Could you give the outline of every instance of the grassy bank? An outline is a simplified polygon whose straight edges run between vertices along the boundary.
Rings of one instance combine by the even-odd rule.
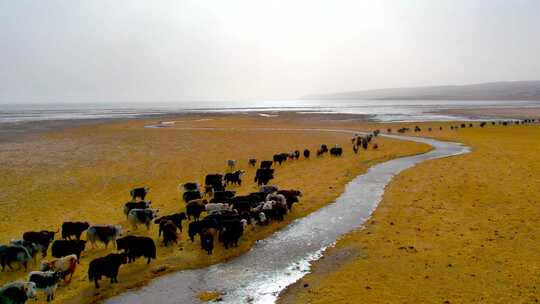
[[[323,157],[291,162],[276,168],[276,179],[272,182],[284,188],[301,189],[305,196],[283,222],[263,227],[250,227],[242,239],[239,248],[224,250],[220,245],[210,257],[200,249],[198,241],[191,243],[184,232],[177,246],[158,247],[158,259],[148,266],[141,260],[121,268],[118,284],[112,285],[104,281],[100,290],[95,290],[88,280],[86,273],[89,262],[94,258],[113,252],[113,248],[87,249],[83,254],[81,263],[71,284],[58,289],[55,303],[84,303],[95,302],[128,289],[140,286],[157,276],[176,270],[201,267],[227,260],[248,250],[256,240],[264,238],[296,218],[304,216],[332,201],[341,193],[346,183],[375,164],[396,157],[424,152],[430,148],[424,145],[378,138],[379,150],[371,150],[354,155],[350,149],[350,134],[335,132],[256,130],[260,127],[295,128],[331,128],[354,127],[351,122],[334,122],[312,119],[303,121],[290,117],[263,118],[252,116],[207,116],[202,117],[183,117],[172,128],[152,129],[143,127],[156,121],[149,120],[135,120],[86,126],[48,133],[29,141],[0,144],[0,204],[5,211],[1,213],[0,243],[7,243],[10,239],[21,238],[23,231],[47,229],[56,231],[64,220],[86,220],[93,224],[117,223],[126,227],[126,233],[150,236],[157,241],[157,227],[147,231],[144,227],[132,232],[122,212],[123,204],[129,200],[128,189],[139,186],[149,186],[151,190],[148,198],[165,214],[182,211],[184,207],[178,188],[179,184],[188,181],[203,181],[204,174],[226,172],[226,159],[239,160],[239,169],[247,170],[243,185],[234,189],[240,194],[257,190],[253,181],[254,170],[247,167],[247,158],[270,159],[273,153],[308,148],[313,151],[321,144],[339,144],[345,147],[345,156],[340,158]],[[26,277],[23,270],[0,273],[0,284]],[[218,130],[204,130],[200,127],[225,128]]]
[[[364,228],[346,236],[325,254],[324,258],[315,264],[313,272],[282,294],[280,303],[537,303],[540,299],[540,244],[538,237],[540,230],[540,126],[488,126],[483,129],[477,127],[443,132],[421,132],[421,135],[462,142],[474,149],[470,154],[425,162],[398,175],[387,188],[382,201]],[[430,126],[439,126],[434,124],[422,124],[423,131]]]

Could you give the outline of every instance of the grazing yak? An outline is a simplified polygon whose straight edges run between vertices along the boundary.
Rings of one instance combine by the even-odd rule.
[[[182,212],[178,213],[177,213],[169,215],[163,216],[155,220],[154,219],[154,223],[159,225],[158,239],[160,237],[163,230],[163,226],[166,221],[172,221],[181,232],[182,230],[182,221],[187,219],[186,213]]]
[[[286,198],[286,201],[287,207],[290,211],[292,209],[292,205],[295,203],[299,202],[298,197],[301,197],[302,195],[301,191],[297,190],[280,190],[276,193],[282,195]]]
[[[197,199],[191,201],[187,203],[186,208],[187,219],[190,220],[193,216],[194,220],[198,221],[202,212],[206,210],[205,206],[208,202],[205,200],[201,199]]]
[[[0,303],[5,304],[24,304],[28,299],[32,299],[36,297],[36,284],[32,282],[16,281],[5,285],[0,288]]]
[[[233,199],[232,204],[232,209],[237,211],[240,214],[250,211],[251,207],[254,202],[254,198],[252,196],[248,195],[246,196],[238,196]]]
[[[11,240],[10,243],[10,245],[21,246],[25,248],[28,252],[34,261],[36,260],[37,253],[41,251],[40,250],[39,246],[34,243],[28,241],[22,240]]]
[[[343,149],[341,147],[337,146],[330,149],[330,155],[335,156],[341,156],[343,153]]]
[[[236,160],[229,159],[228,161],[227,159],[227,165],[231,171],[232,170],[235,168],[236,164]]]
[[[42,252],[42,256],[46,258],[48,248],[51,241],[54,240],[54,236],[56,232],[52,231],[41,230],[43,231],[36,232],[32,231],[23,233],[23,239],[26,241],[31,242],[36,244],[41,247],[40,248]]]
[[[257,159],[253,158],[249,158],[248,161],[249,166],[254,167],[255,167],[257,163]]]
[[[277,192],[280,189],[277,186],[273,185],[264,185],[260,187],[259,188],[259,192],[262,193],[270,194],[271,193]]]
[[[188,227],[188,235],[190,239],[193,243],[194,237],[201,232],[203,228],[213,228],[217,229],[219,228],[219,224],[216,218],[214,217],[207,217],[201,220],[202,221],[191,222]]]
[[[218,235],[218,230],[214,228],[208,228],[206,227],[201,229],[200,233],[201,243],[201,248],[206,251],[208,255],[212,254],[212,253],[214,246],[214,241]]]
[[[186,203],[193,200],[200,199],[202,198],[202,193],[201,195],[200,191],[196,190],[197,191],[188,191],[184,192],[182,197],[185,203]]]
[[[82,233],[87,230],[90,226],[88,222],[64,222],[61,227],[62,238],[65,239],[69,239],[73,236],[78,240],[79,240]]]
[[[310,150],[306,149],[303,151],[303,155],[305,159],[306,157],[306,159],[310,157]]]
[[[69,283],[71,280],[74,273],[79,262],[79,258],[75,254],[71,254],[61,258],[56,259],[49,261],[42,261],[40,267],[40,271],[48,271],[59,272],[64,274],[64,283]],[[66,278],[69,274],[69,279]]]
[[[121,235],[122,231],[122,227],[119,225],[95,225],[88,228],[87,233],[87,239],[92,245],[93,248],[98,240],[99,241],[105,244],[105,248],[107,248],[109,241],[115,243],[116,238]]]
[[[212,187],[214,192],[215,191],[223,191],[225,190],[224,187],[225,186],[223,182],[223,175],[219,174],[209,174],[205,176],[205,185],[213,186]]]
[[[90,262],[88,272],[88,277],[90,282],[94,281],[95,288],[99,288],[98,281],[104,276],[109,277],[112,283],[118,282],[117,278],[120,266],[128,262],[128,258],[126,253],[113,253],[106,256],[94,259]]]
[[[244,230],[244,223],[241,221],[246,221],[236,218],[228,220],[225,220],[221,222],[222,227],[219,233],[219,239],[224,245],[227,250],[229,246],[238,246],[238,241],[243,234]]]
[[[199,184],[195,182],[186,182],[188,183],[184,183],[182,186],[185,192],[186,191],[199,191],[200,189]]]
[[[231,184],[235,184],[240,186],[242,182],[241,178],[244,173],[245,175],[245,171],[243,170],[238,170],[232,173],[226,173],[224,177],[224,181],[228,186],[229,182]]]
[[[254,180],[259,186],[268,184],[268,182],[274,178],[273,173],[274,173],[274,169],[259,169],[256,171],[256,175],[254,179]]]
[[[141,187],[139,188],[135,188],[130,191],[130,194],[133,201],[134,201],[138,198],[142,199],[140,200],[145,200],[145,198],[149,190],[149,188],[147,187]]]
[[[150,228],[151,221],[155,219],[159,211],[159,209],[133,209],[129,212],[128,216],[128,220],[131,225],[133,229],[137,229],[138,224],[142,224],[146,226],[148,231]]]
[[[77,258],[77,262],[80,260],[81,254],[85,249],[86,241],[82,240],[56,240],[52,246],[52,256],[58,258],[65,257],[71,255],[75,255]]]
[[[22,265],[26,271],[27,270],[28,262],[32,260],[32,257],[26,248],[22,246],[16,245],[0,245],[0,264],[4,272],[6,264],[10,269],[13,269],[11,265],[13,263],[18,263]]]
[[[270,169],[272,167],[273,163],[273,161],[265,160],[266,161],[261,161],[260,166],[261,169]]]
[[[135,262],[136,258],[143,257],[147,258],[147,264],[149,264],[152,259],[156,259],[156,247],[154,242],[151,237],[139,236],[134,236],[130,235],[116,240],[118,250],[123,250],[127,255],[128,259],[128,263]]]
[[[151,201],[142,201],[138,202],[127,202],[124,206],[124,207],[123,211],[127,218],[128,215],[131,210],[136,209],[147,209],[151,207]]]
[[[230,203],[230,202],[235,196],[236,192],[234,191],[215,191],[213,197],[210,201],[210,203]]]
[[[229,205],[224,203],[209,203],[205,205],[205,209],[209,215],[210,214],[211,214],[223,211],[227,211],[230,210],[229,207]]]
[[[56,289],[58,285],[58,281],[62,278],[66,276],[63,272],[45,271],[31,271],[28,276],[28,281],[34,283],[38,291],[40,290],[44,291],[47,295],[47,303],[54,299],[54,294]]]
[[[178,227],[177,226],[173,221],[169,220],[165,220],[161,222],[160,223],[160,232],[162,229],[163,233],[163,242],[164,246],[167,246],[172,243],[177,243],[178,236],[177,231]]]
[[[288,157],[288,154],[286,153],[282,153],[278,154],[275,154],[273,157],[273,162],[278,163],[280,166],[282,163],[282,162],[286,161]]]

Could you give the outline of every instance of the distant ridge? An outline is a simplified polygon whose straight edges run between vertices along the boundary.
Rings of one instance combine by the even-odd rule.
[[[394,100],[533,100],[540,101],[540,80],[528,81],[496,82],[465,85],[431,86],[403,88],[394,88],[348,92],[303,96],[302,99],[335,99],[340,100],[363,99]]]

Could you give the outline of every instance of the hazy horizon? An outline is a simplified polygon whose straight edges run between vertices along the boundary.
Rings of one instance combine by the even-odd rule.
[[[469,84],[475,83],[540,79],[540,61],[536,58],[540,52],[540,2],[531,0],[459,1],[280,1],[264,2],[244,0],[222,1],[100,1],[82,2],[54,0],[44,1],[14,1],[0,0],[0,42],[2,51],[0,58],[0,103],[131,102],[162,102],[208,100],[276,100],[297,98],[305,95],[387,88]]]

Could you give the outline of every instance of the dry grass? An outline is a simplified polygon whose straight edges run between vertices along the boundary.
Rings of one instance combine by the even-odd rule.
[[[155,277],[174,270],[202,267],[232,258],[248,250],[256,240],[264,238],[296,218],[304,216],[335,199],[342,191],[346,183],[372,165],[396,157],[424,152],[429,148],[424,145],[377,138],[381,150],[370,150],[355,156],[349,148],[350,134],[335,132],[244,130],[240,128],[276,127],[283,128],[353,128],[357,122],[299,120],[287,115],[277,118],[262,118],[249,116],[205,117],[213,120],[201,121],[195,117],[183,117],[175,128],[151,129],[142,127],[154,121],[136,120],[82,127],[49,133],[33,141],[0,144],[0,205],[4,211],[0,216],[0,243],[5,243],[14,238],[21,238],[23,231],[47,229],[56,231],[64,220],[85,220],[95,224],[118,223],[126,227],[129,233],[148,235],[157,241],[157,229],[130,231],[121,207],[129,200],[128,189],[142,185],[151,187],[149,198],[163,215],[183,210],[185,204],[181,201],[178,184],[189,181],[202,181],[205,174],[226,171],[226,159],[238,159],[240,169],[247,169],[246,183],[235,191],[246,193],[256,190],[253,180],[254,170],[247,167],[247,158],[254,156],[260,159],[270,159],[274,153],[306,148],[313,150],[321,144],[340,144],[346,148],[344,157],[302,160],[278,166],[274,183],[282,187],[300,189],[305,193],[302,200],[284,222],[249,229],[242,239],[239,248],[224,250],[220,245],[210,257],[199,248],[199,242],[191,243],[184,232],[178,246],[158,247],[158,259],[147,266],[142,259],[133,264],[121,267],[118,284],[111,285],[105,280],[98,291],[88,281],[86,273],[89,261],[113,251],[112,248],[87,249],[83,254],[81,263],[71,284],[58,289],[55,303],[84,303],[95,302],[130,288],[137,288]],[[0,284],[25,277],[25,271],[0,272]],[[228,128],[223,130],[186,130],[185,127],[213,127]]]
[[[472,147],[474,152],[466,155],[425,162],[402,173],[388,186],[382,201],[365,228],[347,235],[325,254],[325,258],[315,265],[313,272],[284,293],[280,303],[537,303],[540,299],[540,243],[537,238],[540,233],[540,153],[540,126],[525,126],[468,128],[457,131],[424,132],[420,135],[463,142]],[[338,259],[345,251],[350,258]],[[424,129],[433,124],[422,124]]]

